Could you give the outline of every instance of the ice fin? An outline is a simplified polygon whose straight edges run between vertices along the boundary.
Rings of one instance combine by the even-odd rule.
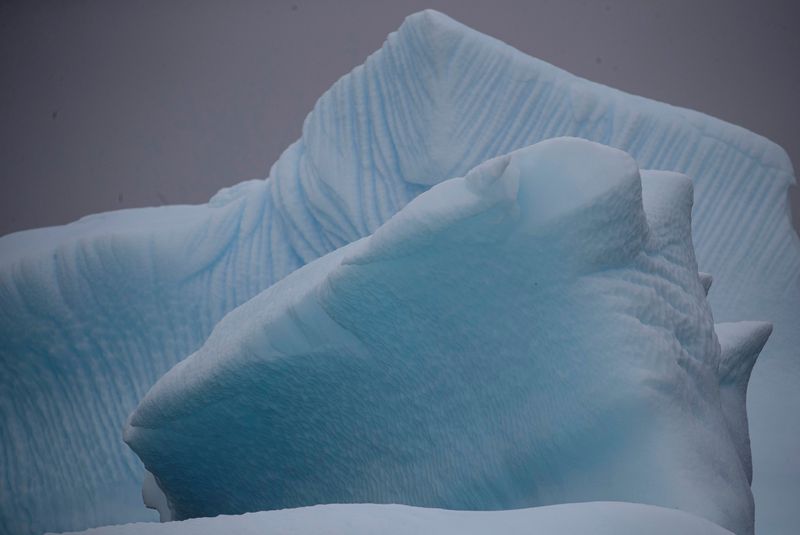
[[[667,171],[642,170],[641,174],[642,178],[642,195],[653,244],[661,249],[678,247],[684,255],[688,249],[692,249],[691,234],[691,217],[693,201],[693,183],[685,174]]]
[[[767,322],[749,321],[732,323],[719,323],[714,326],[721,346],[721,362],[719,374],[721,385],[746,385],[756,360],[772,331],[772,324]]]
[[[167,522],[173,520],[173,514],[169,505],[167,497],[161,489],[153,474],[149,471],[145,470],[142,487],[142,495],[143,501],[146,507],[158,511],[161,522]]]
[[[721,403],[725,419],[748,481],[752,482],[752,460],[746,404],[747,383],[756,360],[772,331],[772,324],[764,322],[747,321],[732,323],[719,323],[714,326],[721,348],[721,361],[719,370]]]

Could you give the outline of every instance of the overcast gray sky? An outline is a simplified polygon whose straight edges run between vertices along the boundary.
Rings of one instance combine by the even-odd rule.
[[[148,1],[90,0],[6,2],[0,4],[0,233],[67,222],[89,213],[137,206],[205,202],[217,189],[247,179],[264,177],[282,150],[299,136],[302,122],[318,97],[339,77],[361,63],[408,14],[430,7],[575,74],[637,94],[709,113],[771,138],[787,150],[796,167],[800,165],[800,10],[793,1],[659,0],[509,0],[231,1]],[[800,198],[795,187],[793,198],[795,224],[800,228]]]

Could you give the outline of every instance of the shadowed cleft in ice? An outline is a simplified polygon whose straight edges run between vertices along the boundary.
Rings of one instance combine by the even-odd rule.
[[[460,178],[445,181],[416,198],[371,235],[308,264],[228,314],[216,327],[203,347],[160,378],[131,417],[124,437],[156,477],[173,519],[341,502],[398,503],[452,509],[506,509],[558,503],[603,500],[642,502],[691,511],[739,534],[752,533],[753,515],[744,397],[751,367],[770,330],[758,323],[727,327],[721,352],[691,243],[692,183],[683,174],[639,171],[635,161],[622,151],[574,137],[546,141],[485,162]]]

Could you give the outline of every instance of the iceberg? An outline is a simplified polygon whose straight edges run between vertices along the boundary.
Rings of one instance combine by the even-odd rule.
[[[395,503],[448,509],[491,510],[599,500],[648,503],[693,512],[739,534],[753,533],[753,513],[743,387],[722,398],[720,383],[746,385],[753,362],[769,334],[769,324],[722,326],[726,352],[722,353],[695,260],[691,239],[692,182],[682,174],[639,171],[635,161],[622,151],[577,138],[555,138],[488,161],[461,177],[444,181],[417,197],[372,234],[306,265],[223,317],[200,350],[181,362],[157,382],[131,417],[125,436],[165,494],[172,518],[181,519],[332,503]],[[742,440],[732,439],[731,423]]]
[[[549,138],[568,135],[596,141],[629,152],[640,167],[685,173],[694,183],[693,231],[699,269],[716,277],[708,296],[717,322],[766,319],[775,329],[752,373],[747,399],[759,533],[790,533],[800,521],[793,499],[800,491],[800,466],[789,461],[800,447],[800,421],[793,416],[800,405],[797,312],[800,295],[800,243],[790,224],[786,192],[795,177],[785,151],[762,137],[700,113],[650,101],[582,80],[430,10],[410,16],[376,53],[324,93],[305,122],[302,137],[282,154],[266,180],[248,181],[220,192],[206,205],[128,210],[92,216],[68,225],[0,237],[0,371],[0,533],[37,533],[154,518],[141,509],[142,466],[119,437],[127,417],[154,382],[180,360],[198,350],[224,315],[309,262],[374,233],[406,204],[436,183],[465,174],[484,161]],[[741,384],[727,388],[741,405]],[[730,413],[734,421],[742,421],[741,410]]]
[[[162,524],[133,524],[93,529],[81,533],[88,535],[217,535],[221,533],[235,533],[239,535],[274,535],[290,533],[301,535],[373,535],[377,533],[388,535],[516,535],[588,534],[599,535],[676,535],[730,535],[730,532],[708,521],[679,511],[640,504],[616,503],[582,503],[497,512],[452,511],[394,505],[354,504],[350,505],[326,505],[295,509],[198,519]]]

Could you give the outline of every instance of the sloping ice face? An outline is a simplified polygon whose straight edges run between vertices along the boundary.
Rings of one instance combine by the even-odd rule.
[[[199,348],[215,324],[229,311],[309,261],[371,233],[419,193],[490,158],[559,134],[577,136],[623,149],[643,168],[675,170],[689,175],[695,184],[694,235],[698,267],[716,278],[709,297],[716,321],[764,318],[776,326],[752,378],[749,396],[758,531],[784,534],[800,522],[792,497],[798,494],[800,467],[788,461],[800,447],[800,421],[792,416],[800,401],[797,314],[800,291],[800,244],[790,225],[786,191],[793,178],[791,166],[783,150],[757,135],[702,114],[628,95],[575,77],[430,10],[411,16],[372,57],[325,92],[304,124],[303,136],[276,161],[267,180],[246,182],[218,193],[208,205],[131,210],[93,216],[66,226],[19,233],[0,238],[0,439],[5,453],[0,460],[0,531],[19,533],[77,528],[142,519],[139,491],[143,469],[119,438],[125,419],[150,386],[175,363]]]

